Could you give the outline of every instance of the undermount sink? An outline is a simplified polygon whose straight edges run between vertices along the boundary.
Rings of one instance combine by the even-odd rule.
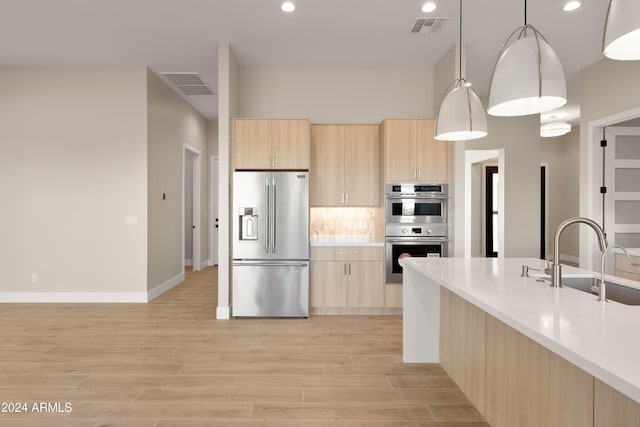
[[[627,305],[640,306],[640,289],[631,288],[617,283],[606,281],[606,296],[608,300],[615,301]],[[568,287],[592,294],[596,296],[599,294],[599,280],[595,276],[579,275],[575,276],[569,275],[563,275],[561,281],[562,285]],[[548,285],[550,282],[550,276],[545,274],[529,273],[530,277],[544,280]]]

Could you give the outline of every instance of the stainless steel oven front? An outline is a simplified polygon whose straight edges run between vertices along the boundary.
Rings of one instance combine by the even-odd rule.
[[[385,187],[385,213],[386,223],[397,223],[401,224],[414,223],[418,224],[425,223],[447,223],[447,184],[387,184]]]
[[[402,283],[402,267],[397,260],[403,257],[446,257],[448,250],[447,224],[401,225],[391,224],[387,224],[385,244],[385,261],[386,283]]]

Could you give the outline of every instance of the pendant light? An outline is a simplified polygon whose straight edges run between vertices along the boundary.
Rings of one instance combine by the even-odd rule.
[[[477,94],[468,82],[462,76],[462,0],[460,0],[459,77],[451,83],[446,89],[438,111],[435,130],[435,139],[448,141],[469,140],[480,138],[487,135],[487,124],[484,108]]]
[[[527,23],[526,14],[527,4],[524,0],[524,25],[515,30],[506,40],[500,52],[494,69],[489,91],[488,113],[495,116],[519,116],[539,113],[552,110],[563,106],[566,102],[566,85],[563,69],[558,57],[541,33],[531,25]]]
[[[603,54],[610,59],[621,60],[640,60],[640,1],[636,0],[610,0],[605,21],[602,50]]]

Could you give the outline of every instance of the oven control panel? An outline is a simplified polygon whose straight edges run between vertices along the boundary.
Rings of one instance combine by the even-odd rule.
[[[426,224],[422,225],[410,224],[405,225],[399,224],[387,224],[385,233],[387,237],[446,237],[448,234],[448,228],[447,224]]]

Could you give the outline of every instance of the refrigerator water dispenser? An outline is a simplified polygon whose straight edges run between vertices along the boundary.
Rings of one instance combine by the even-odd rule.
[[[258,216],[255,208],[240,208],[239,210],[240,222],[240,231],[239,235],[241,240],[258,240]]]

